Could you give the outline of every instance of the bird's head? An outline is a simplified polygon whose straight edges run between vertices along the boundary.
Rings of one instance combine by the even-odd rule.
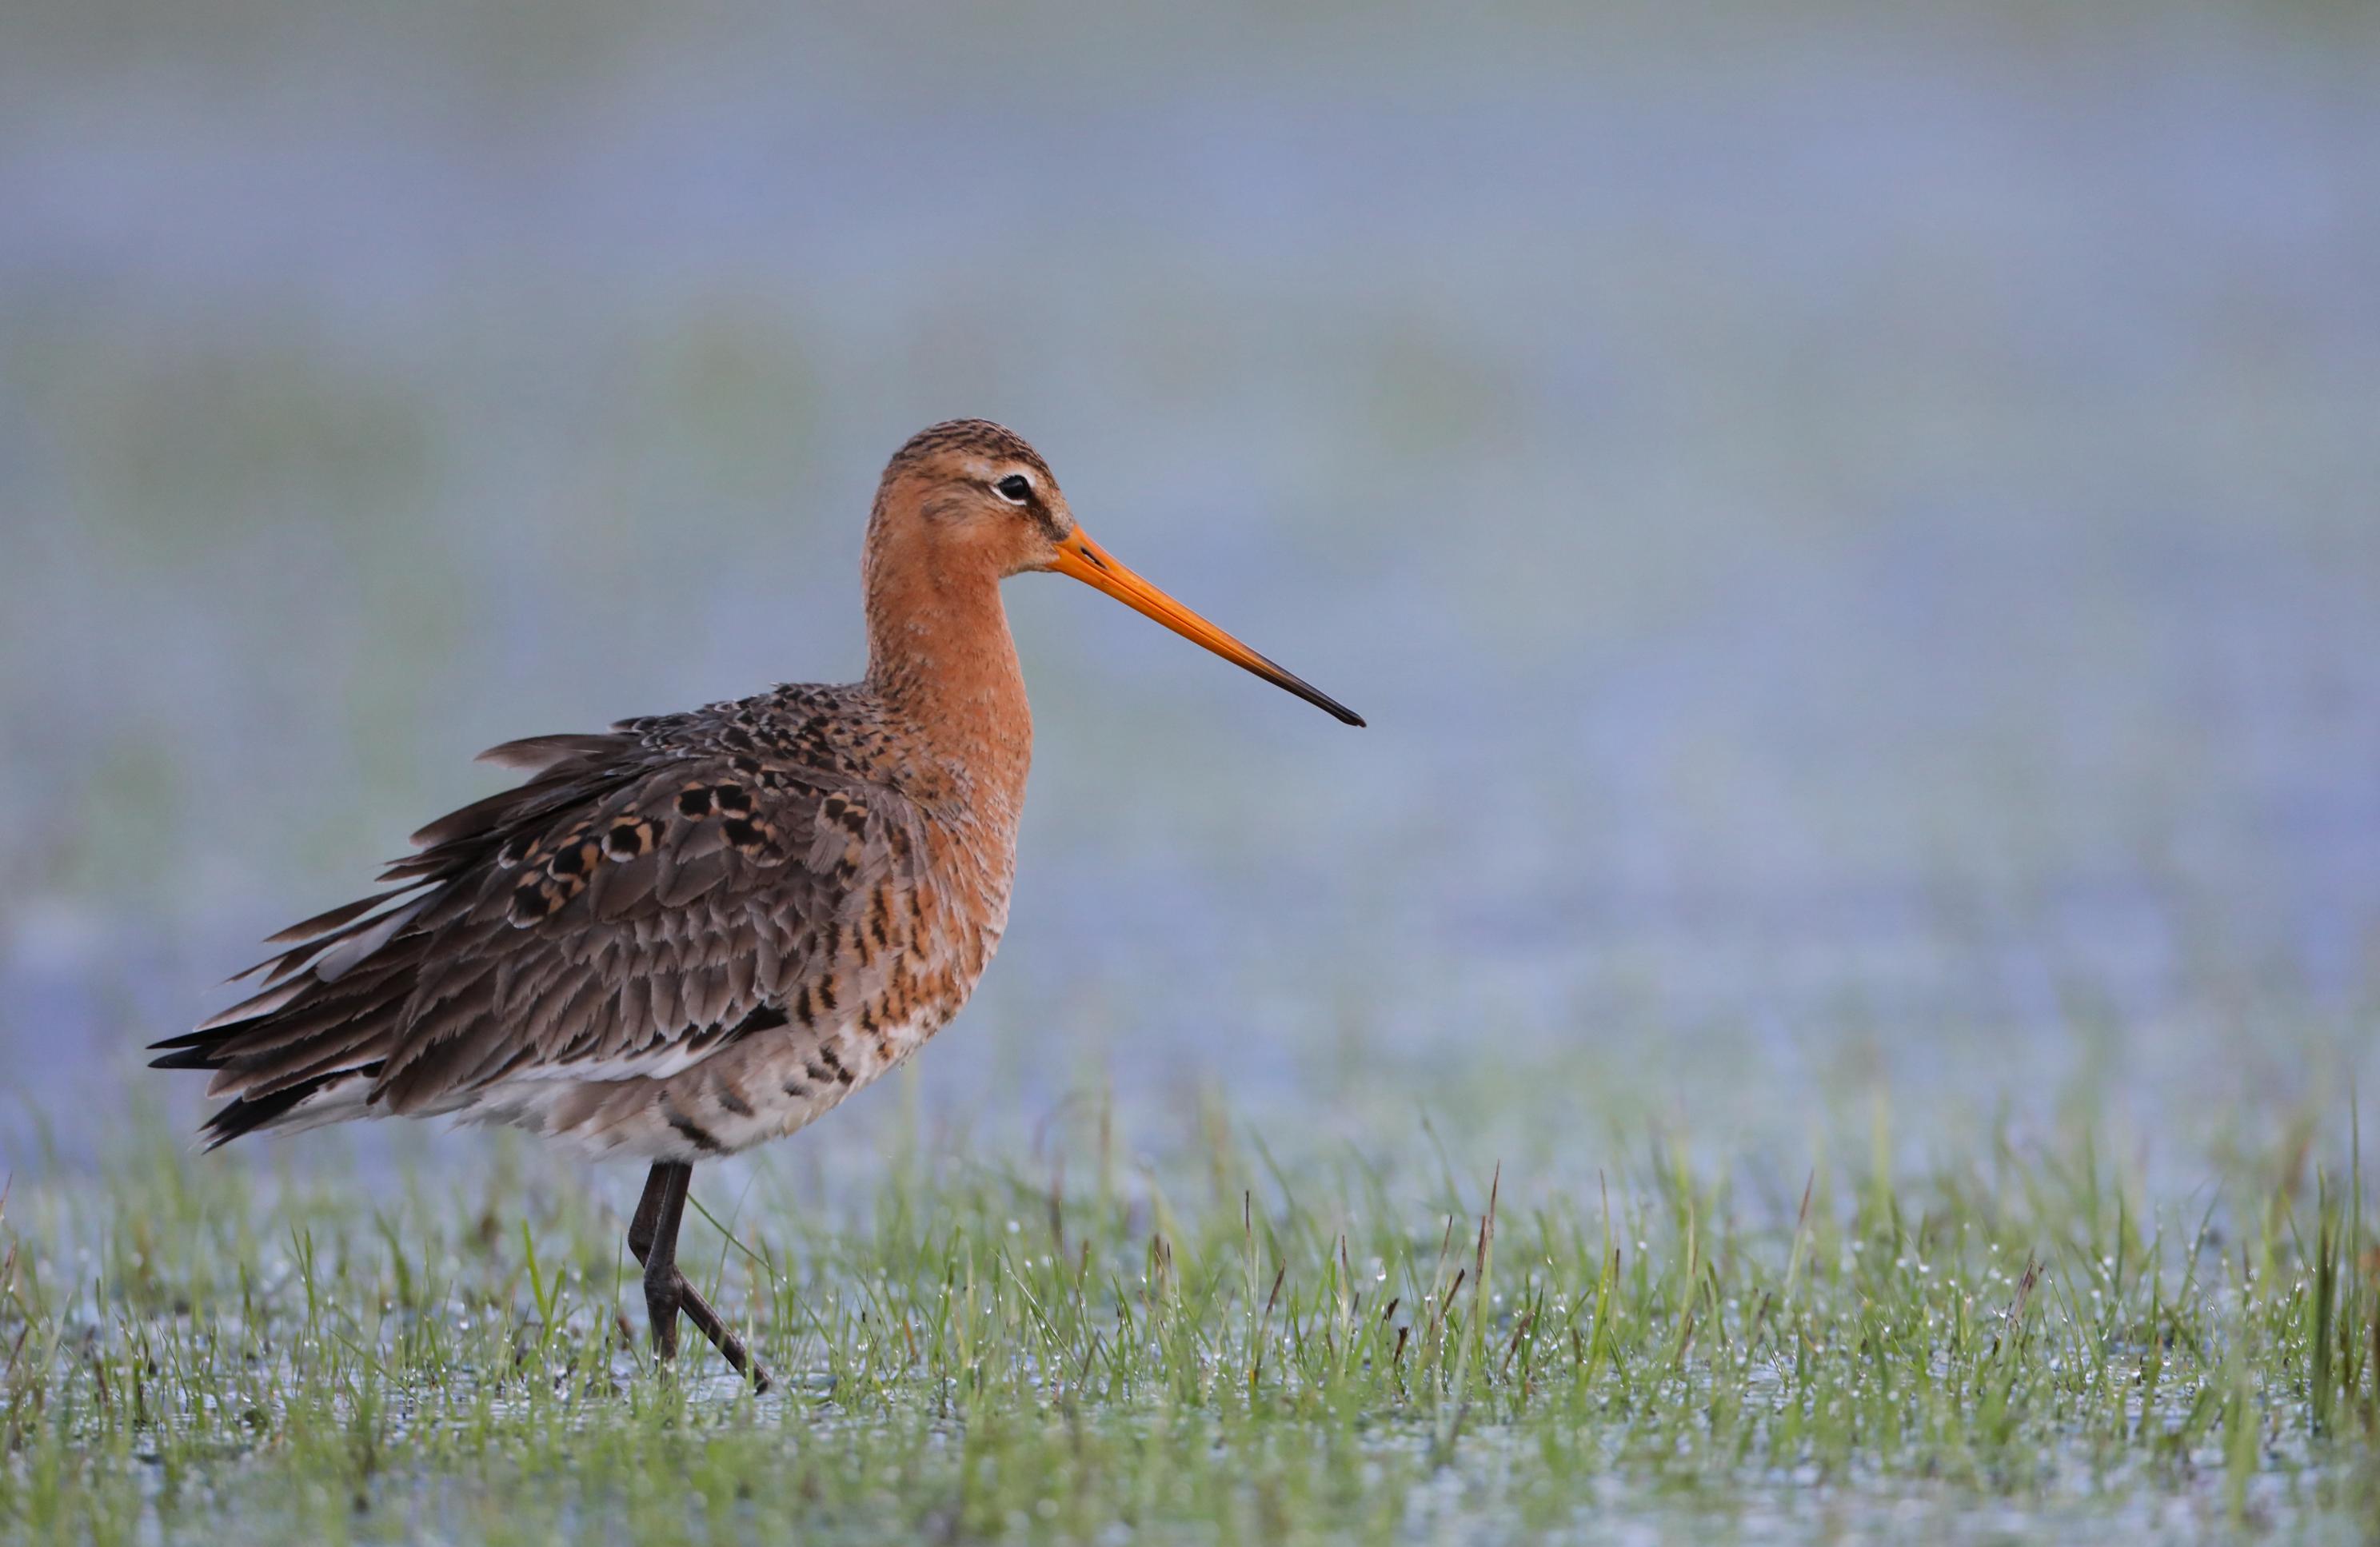
[[[874,566],[894,547],[927,555],[924,562],[944,573],[989,573],[1000,578],[1031,571],[1055,571],[1090,585],[1176,633],[1354,726],[1366,723],[1359,716],[1183,606],[1113,558],[1081,529],[1045,460],[1019,435],[989,420],[959,419],[933,425],[917,434],[893,455],[882,477],[870,532],[869,562]]]

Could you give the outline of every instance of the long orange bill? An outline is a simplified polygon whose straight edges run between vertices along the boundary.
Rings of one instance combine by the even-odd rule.
[[[1349,725],[1362,727],[1366,722],[1358,715],[1178,603],[1117,561],[1079,530],[1061,543],[1052,568],[1098,589],[1252,673],[1319,707]]]

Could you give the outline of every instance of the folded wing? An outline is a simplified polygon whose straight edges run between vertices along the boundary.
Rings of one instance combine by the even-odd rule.
[[[628,728],[607,735],[542,737],[508,743],[483,755],[532,775],[525,783],[450,814],[414,835],[418,850],[382,875],[395,889],[323,912],[271,938],[285,950],[241,975],[261,977],[261,991],[185,1035],[159,1044],[158,1067],[213,1070],[212,1094],[233,1097],[206,1125],[215,1145],[260,1127],[295,1127],[352,1116],[456,1111],[498,1081],[658,1079],[685,1070],[740,1038],[786,1024],[788,1002],[885,897],[912,888],[924,838],[918,812],[898,792],[840,771],[691,744]]]

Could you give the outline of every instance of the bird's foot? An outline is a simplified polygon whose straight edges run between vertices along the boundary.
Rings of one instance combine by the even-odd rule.
[[[747,1348],[674,1263],[646,1274],[646,1295],[656,1357],[663,1361],[674,1360],[677,1351],[676,1319],[681,1313],[706,1336],[738,1373],[752,1379],[756,1393],[766,1393],[773,1384],[766,1371],[751,1356]]]

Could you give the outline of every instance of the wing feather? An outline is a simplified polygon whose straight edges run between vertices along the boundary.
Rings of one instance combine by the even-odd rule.
[[[210,1125],[215,1141],[301,1116],[288,1094],[340,1079],[370,1081],[356,1112],[451,1110],[499,1078],[650,1078],[689,1067],[751,1026],[782,1026],[794,983],[865,925],[871,888],[909,870],[923,851],[923,814],[898,792],[831,768],[657,741],[648,721],[604,735],[534,737],[491,749],[487,759],[528,772],[528,781],[451,812],[413,835],[418,851],[384,873],[399,888],[326,911],[272,937],[287,950],[260,965],[269,986],[191,1033],[166,1041],[161,1064],[215,1070],[214,1093],[239,1097]]]

